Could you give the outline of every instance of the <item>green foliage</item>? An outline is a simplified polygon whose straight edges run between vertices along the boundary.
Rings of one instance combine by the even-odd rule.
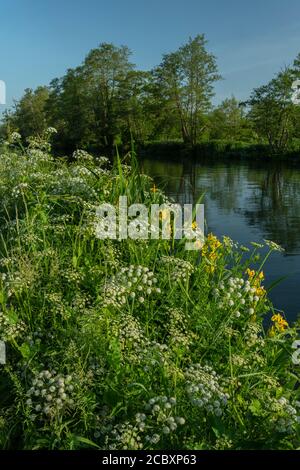
[[[292,102],[292,85],[295,79],[299,76],[299,72],[296,68],[296,60],[293,67],[287,67],[276,75],[268,84],[254,90],[247,103],[249,107],[248,116],[258,136],[262,142],[267,142],[272,152],[278,154],[287,152],[293,143],[293,139],[299,135],[299,121],[300,113],[299,106]]]
[[[97,48],[91,50],[80,66],[69,70],[62,78],[52,80],[49,87],[39,87],[36,91],[26,90],[24,97],[15,105],[15,109],[4,117],[4,123],[1,133],[20,132],[24,137],[41,134],[48,126],[53,126],[60,132],[55,144],[60,153],[65,152],[69,153],[78,148],[111,153],[116,144],[125,150],[129,150],[132,139],[139,143],[154,139],[181,138],[189,144],[195,143],[207,127],[205,113],[210,107],[210,102],[213,95],[213,84],[219,78],[215,58],[206,49],[206,41],[203,35],[198,35],[173,53],[165,56],[161,65],[149,72],[135,70],[135,66],[129,60],[131,52],[125,46],[117,47],[112,44],[103,43]]]
[[[73,69],[69,69],[63,77],[52,80],[48,87],[38,87],[35,91],[28,89],[11,111],[5,113],[0,131],[1,138],[5,140],[13,131],[20,132],[24,139],[32,135],[40,137],[48,126],[53,126],[59,131],[54,143],[55,150],[60,154],[70,154],[79,147],[93,153],[113,154],[116,146],[125,153],[131,149],[132,141],[141,146],[150,143],[179,141],[184,144],[185,156],[199,144],[212,144],[226,142],[235,148],[240,147],[240,156],[253,156],[257,145],[268,154],[295,157],[299,153],[300,119],[300,107],[292,102],[292,83],[300,77],[300,54],[292,65],[282,70],[268,83],[254,90],[248,100],[241,104],[234,96],[224,100],[220,105],[213,107],[211,101],[214,94],[214,84],[220,79],[215,56],[207,50],[207,41],[204,35],[197,35],[177,50],[164,55],[160,64],[149,71],[139,71],[130,61],[131,51],[125,46],[118,47],[105,42],[89,52],[81,65]],[[226,150],[225,155],[237,154]],[[244,150],[246,143],[249,150]]]
[[[126,164],[119,159],[112,166],[104,157],[94,158],[84,151],[75,151],[72,164],[52,156],[48,140],[30,139],[29,147],[23,148],[20,136],[15,133],[3,149],[0,158],[0,217],[1,229],[0,252],[0,336],[7,344],[7,364],[0,367],[0,447],[6,449],[206,449],[295,449],[299,447],[299,369],[291,363],[292,343],[297,336],[297,328],[286,327],[283,317],[277,315],[273,329],[267,334],[263,327],[264,315],[273,309],[263,285],[263,272],[248,270],[256,258],[258,247],[246,256],[243,248],[226,238],[220,241],[212,235],[208,236],[201,252],[186,252],[180,242],[164,240],[100,240],[95,237],[95,208],[103,201],[117,204],[120,195],[127,195],[131,202],[156,203],[169,202],[148,176],[139,173],[135,158],[127,156]],[[44,133],[46,139],[55,131],[51,129]],[[277,246],[270,244],[269,255]]]
[[[248,142],[252,140],[255,141],[254,134],[249,122],[246,117],[242,107],[235,97],[225,100],[213,110],[210,116],[210,139],[215,140],[225,140],[235,142],[243,141]]]
[[[14,112],[9,112],[5,114],[4,121],[8,136],[14,130],[20,131],[24,138],[34,135],[42,134],[47,127],[46,104],[49,97],[49,91],[47,87],[40,86],[36,90],[26,89],[23,97],[16,103]]]

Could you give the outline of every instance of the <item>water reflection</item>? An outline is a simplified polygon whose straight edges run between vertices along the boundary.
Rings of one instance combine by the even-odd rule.
[[[300,168],[287,163],[267,162],[262,164],[242,162],[208,162],[173,162],[157,160],[144,160],[142,164],[144,172],[154,177],[159,185],[164,188],[167,193],[180,203],[195,203],[200,195],[205,193],[204,199],[206,219],[209,231],[213,231],[220,236],[225,234],[246,245],[253,241],[272,240],[280,244],[286,250],[284,254],[275,254],[266,266],[267,280],[270,283],[283,276],[289,276],[270,294],[277,308],[285,310],[290,319],[294,319],[300,311],[300,297],[298,293],[300,286]]]

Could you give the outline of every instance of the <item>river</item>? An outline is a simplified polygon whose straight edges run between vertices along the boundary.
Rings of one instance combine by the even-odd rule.
[[[143,171],[153,177],[157,185],[178,203],[195,203],[204,192],[205,216],[208,232],[212,232],[219,236],[226,235],[243,245],[250,246],[250,241],[261,242],[265,239],[272,240],[286,249],[284,253],[273,253],[265,265],[266,287],[280,278],[285,277],[269,294],[276,308],[284,311],[289,321],[295,320],[300,312],[300,165],[284,162],[233,162],[225,161],[211,162],[171,161],[152,159],[143,159],[142,164]]]

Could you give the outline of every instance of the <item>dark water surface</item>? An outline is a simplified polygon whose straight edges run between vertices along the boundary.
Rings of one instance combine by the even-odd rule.
[[[283,276],[288,276],[271,291],[270,295],[275,307],[284,311],[289,320],[295,320],[300,312],[300,165],[296,166],[285,162],[206,162],[180,162],[144,159],[142,163],[143,171],[153,177],[158,185],[170,196],[180,203],[195,203],[200,195],[204,193],[205,214],[208,230],[219,236],[228,235],[234,240],[249,247],[251,241],[261,242],[265,239],[273,240],[285,249],[285,253],[274,253],[265,265],[266,281],[267,286]]]

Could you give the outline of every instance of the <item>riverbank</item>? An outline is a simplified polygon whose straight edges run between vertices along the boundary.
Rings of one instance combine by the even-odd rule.
[[[103,157],[96,159],[82,150],[75,151],[72,163],[53,158],[48,140],[32,139],[29,147],[18,149],[19,136],[14,134],[14,146],[6,146],[0,157],[0,218],[2,235],[0,241],[0,337],[6,344],[7,358],[0,371],[0,447],[4,449],[160,449],[298,449],[300,444],[298,370],[292,359],[297,329],[288,323],[282,314],[275,312],[266,289],[263,270],[266,259],[281,247],[266,241],[267,254],[260,257],[260,245],[254,244],[250,253],[227,237],[208,236],[201,251],[186,251],[181,240],[147,239],[98,239],[95,235],[96,209],[102,201],[117,206],[120,196],[127,196],[128,204],[140,202],[147,206],[170,202],[150,177],[140,173],[136,159],[128,154],[125,165],[118,158],[113,166]],[[273,325],[265,331],[262,320],[270,312]],[[44,137],[50,138],[53,128]],[[259,258],[259,268],[253,269]]]
[[[220,159],[243,160],[260,160],[265,162],[271,160],[287,160],[300,165],[300,149],[295,150],[280,154],[275,154],[271,152],[269,146],[265,144],[251,144],[238,142],[214,141],[199,143],[194,146],[190,146],[178,141],[169,141],[165,142],[150,142],[138,145],[138,154],[144,158],[158,158],[180,160],[186,158],[194,160],[207,159],[213,160]]]

